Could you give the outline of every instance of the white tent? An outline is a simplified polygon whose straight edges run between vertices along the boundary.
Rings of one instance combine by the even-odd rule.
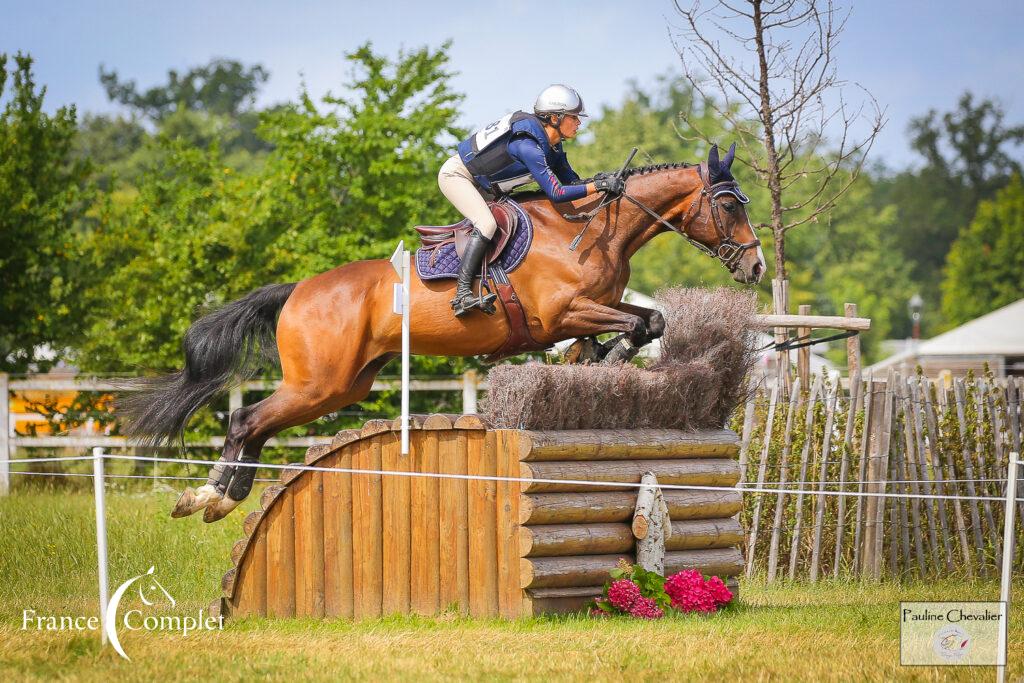
[[[942,370],[948,370],[960,375],[968,369],[980,370],[986,362],[999,377],[1008,374],[1021,374],[1024,369],[1024,298],[930,339],[916,343],[908,342],[908,349],[872,366],[873,371],[892,367],[911,369],[919,363],[927,374],[933,375]]]

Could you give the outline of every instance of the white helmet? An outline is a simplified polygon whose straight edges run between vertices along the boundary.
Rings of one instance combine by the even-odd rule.
[[[580,117],[586,117],[583,101],[578,92],[573,88],[560,84],[554,84],[544,89],[537,98],[534,107],[534,113],[538,115],[547,114],[570,114]]]

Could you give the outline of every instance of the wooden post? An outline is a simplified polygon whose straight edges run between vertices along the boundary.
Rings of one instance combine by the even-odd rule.
[[[810,573],[811,582],[817,581],[819,569],[826,500],[825,492],[830,460],[832,431],[835,417],[839,387],[838,382],[831,391],[825,404],[826,410],[826,417],[820,463],[818,495],[815,502],[816,514]]]
[[[858,408],[863,397],[863,393],[861,389],[861,380],[859,370],[850,376],[850,382],[849,386],[850,396],[849,410],[845,429],[839,478],[839,491],[845,491],[853,443],[853,439]],[[833,577],[838,579],[843,553],[843,540],[845,531],[846,501],[846,496],[840,496],[838,502],[835,554],[834,558]]]
[[[798,375],[801,381],[804,386],[809,386],[810,378],[810,346],[803,346],[797,350],[798,362],[797,360]],[[810,337],[811,331],[811,327],[797,327],[797,337],[801,339]],[[798,309],[799,316],[809,316],[811,313],[811,305],[800,305]]]
[[[965,404],[964,385],[962,379],[956,379],[953,384],[953,400],[951,404],[951,409],[955,408],[959,432],[963,470],[965,474],[967,495],[973,498],[977,493],[974,483],[974,467],[972,461],[971,453],[967,440],[964,408]],[[974,544],[975,559],[979,567],[979,571],[984,577],[985,573],[983,551],[984,547],[978,502],[974,500],[969,501],[971,520],[972,536]]]
[[[636,554],[637,564],[649,571],[664,575],[665,553],[665,540],[671,536],[672,530],[667,508],[655,475],[651,472],[646,472],[641,479],[642,487],[638,490],[636,506],[632,523],[632,532],[636,542]]]
[[[761,457],[758,468],[757,483],[757,488],[763,488],[766,478],[767,467],[777,401],[780,394],[780,386],[776,383],[772,390],[764,434]],[[754,508],[751,520],[750,533],[747,549],[746,577],[751,576],[753,569],[763,503],[764,493],[756,493]]]
[[[861,367],[860,348],[860,338],[858,334],[847,338],[848,377],[852,377],[860,372]],[[857,317],[857,305],[854,303],[844,303],[844,310],[845,317]]]
[[[0,496],[6,496],[9,492],[9,464],[11,452],[10,443],[11,432],[10,411],[9,376],[5,373],[0,373]]]
[[[753,430],[753,421],[758,391],[754,389],[748,398],[745,409],[739,457],[740,473],[739,484],[746,482],[745,476],[748,463],[749,453],[749,446]]]
[[[817,377],[812,388],[805,417],[804,442],[801,453],[800,466],[797,482],[798,484],[795,505],[795,512],[796,518],[792,534],[788,575],[790,580],[794,579],[800,547],[801,535],[803,524],[804,490],[807,479],[808,464],[813,442],[815,411],[819,390],[824,391],[822,377]]]
[[[870,369],[865,383],[864,416],[859,447],[858,472],[858,481],[857,492],[863,494],[867,477],[867,467],[869,450],[872,409],[875,402],[874,395],[874,383]],[[861,525],[865,506],[863,497],[857,495],[855,508],[853,568],[855,572],[860,572],[863,567],[863,545],[865,528]]]
[[[780,491],[785,488],[788,477],[788,462],[792,446],[792,432],[794,421],[802,406],[802,399],[799,378],[793,384],[793,390],[790,396],[789,407],[784,437],[784,445],[780,458],[778,488],[780,492],[776,494],[776,505],[770,542],[767,572],[767,579],[769,583],[774,581],[777,571],[780,533],[783,517],[785,494]]]
[[[917,496],[921,491],[921,475],[918,469],[915,454],[915,443],[913,427],[912,403],[910,402],[907,385],[901,377],[898,381],[899,398],[904,410],[903,434],[904,438],[904,449],[901,453],[901,459],[907,474],[907,480],[910,494]],[[923,577],[927,574],[924,535],[925,531],[922,525],[922,500],[915,498],[909,500],[909,505],[914,534],[914,545],[919,577]]]
[[[876,449],[878,481],[876,491],[882,494],[886,493],[889,473],[889,451],[892,422],[894,373],[890,368],[886,385],[885,396],[881,418],[878,424]],[[877,498],[875,531],[874,538],[875,547],[872,556],[874,563],[872,567],[872,576],[875,581],[881,580],[881,562],[884,551],[884,514],[887,498]]]
[[[784,315],[788,313],[788,281],[783,279],[772,279],[773,310],[776,315]],[[776,351],[776,371],[777,379],[788,394],[790,385],[789,351]],[[787,328],[777,326],[774,331],[776,344],[786,341],[788,332]]]
[[[869,492],[879,492],[878,483],[886,478],[879,469],[881,456],[880,448],[885,402],[886,382],[874,379],[868,388],[871,393],[870,425],[866,419],[864,438],[867,443],[867,478]],[[862,573],[873,575],[875,565],[876,535],[876,526],[879,515],[879,498],[874,496],[866,499],[862,555]]]

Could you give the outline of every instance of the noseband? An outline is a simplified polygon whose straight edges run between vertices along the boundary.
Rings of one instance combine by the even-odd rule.
[[[743,204],[749,201],[734,179],[713,184],[709,183],[706,162],[702,162],[698,168],[698,174],[703,185],[699,197],[693,201],[677,227],[673,225],[651,209],[627,193],[621,195],[643,210],[658,221],[683,237],[700,251],[711,257],[719,259],[732,274],[738,268],[740,259],[747,250],[759,247],[761,243],[758,238],[746,243],[737,243],[732,233],[727,232],[719,214],[717,197],[722,194],[730,194]],[[685,230],[685,226],[698,215],[706,198],[709,202],[711,219],[719,240],[718,247],[713,249],[690,237]]]

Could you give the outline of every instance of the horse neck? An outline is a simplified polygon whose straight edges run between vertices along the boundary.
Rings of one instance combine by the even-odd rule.
[[[668,222],[677,225],[680,217],[686,214],[702,186],[696,166],[674,169],[669,169],[634,178],[627,190],[629,194]],[[622,198],[621,203],[624,211],[628,208],[630,219],[625,222],[621,231],[617,231],[617,244],[624,258],[628,260],[633,254],[656,236],[669,230],[665,224],[657,221],[639,207]]]

